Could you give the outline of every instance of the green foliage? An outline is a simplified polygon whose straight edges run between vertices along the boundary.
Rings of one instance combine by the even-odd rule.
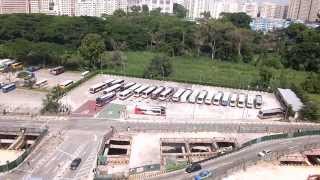
[[[123,17],[126,16],[126,12],[125,11],[121,9],[118,9],[113,12],[113,16],[119,17]]]
[[[59,99],[64,93],[62,89],[60,87],[56,86],[49,92],[43,100],[43,109],[41,111],[42,114],[47,113],[58,113],[61,106]]]
[[[103,40],[101,36],[97,34],[89,34],[85,36],[81,43],[81,46],[79,47],[79,51],[84,60],[89,61],[89,63],[88,64],[93,68],[97,67],[97,63],[100,61],[98,61],[101,55],[104,51],[105,49],[105,45]]]
[[[273,74],[271,70],[269,70],[271,69],[264,66],[262,66],[259,70],[259,74],[260,78],[258,82],[258,86],[259,85],[264,88],[266,89],[270,87],[270,82],[273,76]]]
[[[320,94],[320,74],[313,73],[309,73],[309,74],[306,79],[302,84],[303,89],[309,93]]]
[[[149,66],[146,67],[143,77],[147,78],[164,77],[168,77],[173,71],[172,64],[170,58],[166,56],[155,56],[151,61],[149,65]]]
[[[187,9],[183,6],[179,4],[175,3],[174,2],[173,9],[173,14],[174,14],[179,18],[185,18],[187,14]]]
[[[222,18],[223,21],[229,21],[234,25],[239,28],[245,28],[250,29],[250,27],[251,17],[245,13],[241,12],[239,13],[222,13],[220,14]]]

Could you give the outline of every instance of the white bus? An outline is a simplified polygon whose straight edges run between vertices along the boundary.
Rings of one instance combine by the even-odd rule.
[[[67,80],[59,84],[59,87],[63,89],[71,85],[72,83],[73,85],[73,81],[71,80]]]
[[[213,102],[214,105],[219,105],[222,97],[223,95],[223,93],[219,91],[214,97]]]
[[[103,89],[103,94],[107,94],[111,92],[118,92],[123,85],[121,84],[116,84],[112,86],[107,88],[104,90]]]
[[[283,117],[284,115],[284,111],[280,108],[276,108],[276,109],[260,110],[258,114],[258,117],[261,119],[272,118],[279,117]]]
[[[245,94],[240,94],[239,97],[238,102],[238,106],[239,108],[243,108],[245,106],[246,96]]]
[[[108,85],[104,82],[99,82],[101,83],[96,84],[93,86],[89,88],[89,92],[92,94],[93,94],[102,90],[106,88],[107,86]]]
[[[116,94],[115,92],[112,92],[108,93],[100,97],[96,98],[96,106],[101,107],[110,102],[116,98]]]
[[[230,101],[230,105],[231,107],[235,107],[237,104],[238,94],[234,93],[231,95]]]
[[[47,85],[48,84],[48,80],[46,79],[38,81],[35,83],[35,86],[39,88]]]
[[[189,102],[191,103],[195,103],[199,94],[199,90],[194,90],[190,96],[189,98]]]
[[[229,92],[225,92],[227,93],[224,93],[221,103],[221,105],[226,106],[230,105],[229,104],[230,93]]]
[[[136,106],[134,110],[135,114],[149,115],[162,116],[166,115],[166,111],[165,107],[161,106],[149,106],[151,107],[143,106]]]
[[[212,103],[212,101],[214,96],[214,92],[213,91],[209,91],[206,97],[204,102],[206,103],[204,104],[211,105]]]
[[[128,89],[136,84],[137,83],[131,82],[124,84],[121,89],[120,91],[124,91],[124,90]]]
[[[112,82],[116,80],[113,79],[108,79],[110,80],[106,80],[104,83],[106,84],[106,87],[109,87],[113,85]]]
[[[163,101],[169,98],[172,94],[174,90],[172,87],[168,87],[164,90],[166,91],[161,92],[159,96],[159,100]]]
[[[142,85],[141,87],[135,90],[134,91],[134,96],[137,97],[141,96],[142,92],[148,88],[150,86],[146,85]]]
[[[136,84],[129,88],[130,90],[134,91],[142,86],[140,84]]]
[[[173,94],[172,99],[172,101],[177,102],[181,101],[180,100],[181,95],[185,92],[185,89],[179,89]]]
[[[262,96],[260,95],[256,95],[255,102],[255,108],[257,109],[261,109],[262,105]]]
[[[151,93],[151,99],[157,99],[159,97],[160,93],[162,93],[165,89],[165,87],[161,86],[159,87]]]
[[[248,95],[246,105],[247,108],[252,108],[254,104],[254,97],[250,95]]]
[[[111,86],[116,84],[120,84],[124,83],[124,80],[120,79],[116,79],[118,80],[113,80],[115,81],[111,82]]]
[[[150,86],[150,87],[143,91],[142,93],[142,97],[144,98],[148,98],[151,94],[157,87],[155,86]]]
[[[208,93],[208,91],[204,90],[202,90],[198,96],[197,98],[197,102],[198,104],[202,104],[204,101]]]
[[[188,100],[193,91],[191,89],[187,89],[181,96],[180,98],[180,102],[184,103],[188,102]]]
[[[133,95],[133,90],[129,89],[127,89],[123,91],[119,93],[118,93],[117,97],[118,96],[120,100],[124,100],[128,98]]]

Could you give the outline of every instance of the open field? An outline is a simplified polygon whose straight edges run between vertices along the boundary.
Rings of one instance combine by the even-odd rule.
[[[261,163],[261,164],[247,168],[245,171],[241,171],[227,177],[222,180],[258,180],[256,179],[263,180],[275,180],[279,179],[284,180],[306,180],[309,175],[318,174],[320,173],[320,167],[314,167],[292,166],[282,166],[276,165],[269,163]]]
[[[243,89],[247,89],[249,85],[257,81],[259,76],[258,68],[254,66],[249,64],[233,63],[218,61],[213,61],[206,57],[176,57],[172,58],[174,73],[165,79],[176,81],[187,81],[197,83],[203,83],[212,85],[217,86],[239,88]],[[105,69],[104,72],[108,73],[112,73],[128,75],[141,77],[145,68],[156,54],[149,52],[126,52],[127,60],[125,68],[121,68]],[[286,69],[284,72],[287,76],[290,83],[294,83],[299,84],[303,81],[306,75],[305,72]],[[273,75],[278,78],[280,74],[280,70],[274,70]]]

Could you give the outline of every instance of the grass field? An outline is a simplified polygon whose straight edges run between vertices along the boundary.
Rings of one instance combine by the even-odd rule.
[[[167,80],[180,81],[186,81],[194,83],[207,84],[216,86],[220,86],[237,88],[246,89],[251,84],[255,82],[259,79],[259,75],[258,68],[254,66],[249,64],[233,63],[217,61],[213,61],[209,58],[205,57],[172,57],[174,72],[170,77],[166,78]],[[103,71],[107,73],[112,73],[133,76],[141,77],[143,74],[145,68],[156,54],[151,52],[126,52],[127,60],[127,64],[123,70],[123,68],[109,69]],[[285,69],[287,70],[283,70],[288,77],[288,81],[293,83],[300,84],[304,79],[307,73],[299,71],[289,70]],[[276,80],[280,74],[280,70],[273,70],[273,74]],[[276,83],[278,81],[274,80],[272,82]]]

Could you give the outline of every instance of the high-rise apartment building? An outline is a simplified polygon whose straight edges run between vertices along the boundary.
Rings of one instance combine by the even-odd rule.
[[[54,0],[29,0],[30,13],[39,13],[51,15],[57,15],[57,13],[54,8],[55,4]]]
[[[29,13],[30,11],[29,0],[0,0],[0,14],[4,14],[19,13]]]
[[[57,13],[57,15],[64,15],[71,16],[75,16],[76,12],[76,1],[78,0],[54,0],[54,4],[55,4],[54,6],[55,10]]]
[[[288,17],[294,20],[301,20],[310,22],[319,21],[319,19],[317,16],[318,13],[320,13],[320,4],[319,0],[289,0]]]
[[[261,4],[259,8],[260,16],[262,18],[273,18],[282,19],[286,19],[287,15],[288,7],[287,5],[283,5],[275,3],[267,2],[265,2]]]

